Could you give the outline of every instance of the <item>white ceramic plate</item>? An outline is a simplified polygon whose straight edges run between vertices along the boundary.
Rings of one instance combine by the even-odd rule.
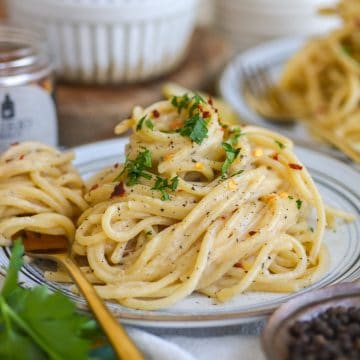
[[[326,203],[332,206],[351,212],[357,216],[358,220],[352,223],[340,225],[335,232],[326,230],[325,240],[331,255],[331,267],[324,277],[317,283],[301,292],[301,293],[341,281],[351,281],[360,277],[360,196],[358,190],[360,182],[360,174],[350,167],[329,157],[298,147],[295,151],[302,161],[309,169]],[[181,327],[218,326],[232,325],[252,321],[270,313],[282,303],[296,296],[296,294],[250,293],[240,295],[225,304],[216,304],[205,296],[199,295],[192,295],[177,304],[166,309],[155,311],[144,311],[129,309],[112,302],[108,302],[110,309],[120,317],[123,323],[129,323],[144,326]],[[123,153],[125,144],[128,140],[124,138],[96,143],[75,148],[76,154],[75,164],[83,176],[87,178],[105,166],[120,162],[124,159]],[[20,279],[26,287],[45,283],[53,290],[59,289],[76,302],[80,308],[85,308],[84,300],[70,291],[66,285],[45,281],[42,274],[42,268],[34,263],[23,267]],[[9,249],[4,248],[0,250],[0,264],[4,269],[7,265],[10,253]]]
[[[330,146],[320,142],[312,136],[306,128],[299,122],[288,124],[284,124],[273,122],[266,120],[253,111],[246,101],[243,95],[244,79],[243,73],[244,69],[266,68],[273,79],[278,79],[284,65],[292,55],[304,45],[305,38],[292,38],[283,38],[265,43],[250,49],[236,56],[228,65],[225,69],[221,77],[219,85],[221,95],[235,110],[243,121],[253,124],[268,128],[274,131],[279,132],[292,139],[298,144],[326,153],[342,160],[348,160],[344,154]]]

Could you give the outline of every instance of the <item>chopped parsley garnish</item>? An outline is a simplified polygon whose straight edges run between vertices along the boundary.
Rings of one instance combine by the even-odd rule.
[[[191,108],[190,106],[189,113],[191,117],[193,115],[195,110],[197,110],[200,103],[205,103],[205,101],[200,95],[196,94],[192,97],[191,101],[193,102]]]
[[[162,201],[169,200],[169,195],[167,189],[174,191],[177,189],[179,181],[179,177],[177,176],[173,178],[168,183],[168,179],[163,178],[157,175],[157,179],[154,186],[151,190],[158,190],[160,191],[162,195],[161,199]]]
[[[223,176],[226,175],[228,170],[230,166],[235,160],[238,155],[239,155],[240,151],[240,149],[236,149],[232,147],[229,143],[223,142],[222,145],[223,149],[224,149],[226,154],[226,158],[222,166],[221,171],[221,172]]]
[[[177,110],[179,114],[181,113],[182,109],[187,109],[190,103],[191,99],[188,95],[189,94],[185,94],[181,96],[174,96],[171,101],[171,103]]]
[[[144,151],[139,152],[135,160],[131,160],[127,158],[122,171],[115,179],[114,181],[119,181],[126,172],[127,178],[128,179],[126,185],[131,186],[137,184],[140,177],[148,179],[152,179],[152,175],[144,170],[152,167],[152,161],[151,152],[147,149],[142,150]]]
[[[243,173],[244,171],[245,170],[240,170],[236,172],[231,175],[231,177],[234,177]]]
[[[314,228],[312,227],[311,227],[308,229],[312,232],[314,232]]]
[[[204,119],[200,114],[201,113],[197,113],[187,120],[185,122],[183,127],[178,130],[181,136],[187,136],[191,138],[191,140],[198,144],[201,144],[203,140],[207,137],[208,132],[207,125]]]
[[[274,140],[277,145],[278,145],[280,149],[284,149],[285,147],[285,145],[281,142],[277,140]]]
[[[201,96],[197,94],[190,96],[187,94],[180,96],[174,96],[171,101],[171,103],[177,110],[179,115],[183,109],[188,110],[189,117],[184,123],[183,127],[177,130],[180,134],[180,135],[189,137],[194,142],[200,145],[207,136],[208,131],[207,127],[207,123],[205,119],[207,116],[203,114],[210,114],[207,112],[202,113],[199,105],[206,102]]]
[[[293,201],[294,197],[290,195],[288,197],[291,201],[292,199]]]
[[[145,121],[145,125],[150,129],[153,130],[154,126],[154,125],[150,119],[148,119]]]
[[[299,211],[302,205],[302,201],[299,199],[297,200],[296,201],[297,208]]]
[[[136,127],[136,131],[142,130],[141,129],[146,118],[146,116],[143,116],[139,121]]]
[[[229,133],[232,135],[229,140],[232,145],[236,145],[238,141],[239,137],[240,137],[245,134],[243,134],[240,128],[236,128],[232,130]]]
[[[154,126],[154,125],[151,120],[146,118],[146,115],[140,119],[136,127],[137,132],[138,131],[141,130],[144,123],[145,121],[145,125],[150,129],[153,130]]]

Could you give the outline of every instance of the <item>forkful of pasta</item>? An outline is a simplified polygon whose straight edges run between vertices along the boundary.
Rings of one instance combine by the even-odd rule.
[[[104,303],[97,294],[94,288],[85,277],[78,266],[70,256],[70,247],[69,242],[65,236],[56,236],[31,232],[26,232],[26,236],[22,239],[26,253],[29,257],[49,260],[54,261],[63,267],[69,274],[79,289],[86,300],[90,309],[99,323],[112,346],[119,359],[128,360],[143,360],[144,358],[128,335],[123,327],[109,311],[106,307]]]

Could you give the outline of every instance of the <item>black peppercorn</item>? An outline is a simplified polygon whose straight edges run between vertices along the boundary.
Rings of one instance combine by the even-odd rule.
[[[340,306],[330,308],[307,321],[298,321],[292,324],[289,329],[290,339],[289,343],[288,360],[345,360],[360,359],[360,308],[354,307],[347,308]]]

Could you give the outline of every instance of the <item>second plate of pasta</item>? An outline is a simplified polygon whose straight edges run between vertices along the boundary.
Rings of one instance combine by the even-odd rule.
[[[302,122],[297,121],[289,123],[270,121],[255,112],[250,105],[245,97],[244,93],[246,80],[245,72],[250,73],[255,72],[259,69],[264,69],[276,85],[284,70],[287,63],[293,56],[299,52],[309,40],[305,38],[297,37],[289,37],[270,41],[250,49],[240,54],[231,61],[224,71],[221,78],[219,86],[221,94],[224,98],[235,110],[244,121],[257,126],[262,126],[287,136],[299,144],[308,147],[312,148],[317,151],[321,151],[342,160],[347,159],[346,155],[323,141]]]
[[[330,264],[325,274],[317,282],[295,293],[282,293],[254,291],[237,295],[223,303],[216,302],[212,299],[203,295],[194,293],[173,305],[157,310],[139,310],[127,307],[111,301],[108,302],[110,309],[120,317],[123,322],[145,326],[187,327],[204,326],[221,326],[248,322],[268,314],[282,303],[286,301],[300,293],[341,281],[349,281],[356,280],[360,275],[360,265],[359,261],[360,251],[360,225],[358,220],[360,212],[360,201],[357,189],[360,179],[360,175],[349,167],[337,161],[325,156],[297,146],[295,153],[300,158],[311,174],[320,193],[326,205],[352,213],[357,220],[347,223],[339,221],[335,228],[325,230],[324,242],[329,252]],[[124,138],[96,143],[75,148],[76,159],[74,164],[84,179],[88,179],[106,167],[125,161],[124,148],[129,139]],[[46,283],[53,290],[59,289],[76,302],[80,308],[85,308],[85,302],[81,297],[71,291],[69,285],[48,281],[44,279],[42,266],[36,263],[25,266],[21,275],[21,280],[25,286],[33,286],[40,283]],[[0,264],[3,268],[7,267],[10,252],[8,248],[1,248],[0,253]],[[343,176],[339,179],[340,172]]]

